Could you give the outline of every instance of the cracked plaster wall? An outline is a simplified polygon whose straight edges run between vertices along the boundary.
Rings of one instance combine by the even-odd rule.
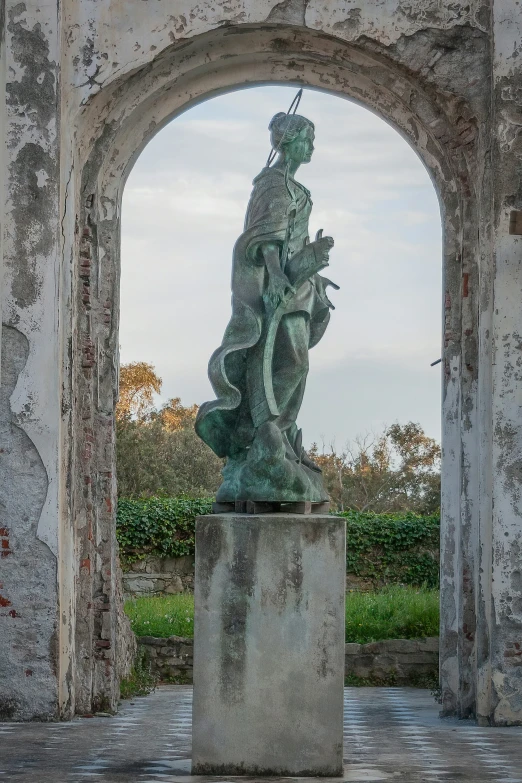
[[[115,496],[113,409],[117,379],[120,199],[125,177],[144,144],[171,117],[202,98],[247,82],[273,81],[302,82],[357,99],[389,120],[415,147],[429,168],[441,198],[445,228],[444,355],[444,462],[441,662],[445,711],[501,722],[522,721],[520,672],[515,641],[520,632],[518,564],[521,427],[520,404],[520,244],[505,231],[508,209],[522,207],[519,189],[520,31],[513,4],[505,0],[254,0],[189,1],[185,0],[64,0],[46,4],[7,0],[8,152],[3,321],[28,338],[29,356],[11,400],[12,416],[36,448],[49,480],[36,535],[50,559],[59,554],[57,577],[49,575],[45,587],[61,611],[56,680],[57,709],[62,716],[116,704],[119,649],[133,650],[121,612],[113,516]],[[498,177],[492,180],[491,149]]]
[[[3,258],[4,286],[2,296],[2,353],[4,373],[18,362],[17,382],[9,386],[9,398],[4,404],[0,451],[2,529],[9,542],[0,561],[0,581],[4,598],[0,613],[0,658],[2,662],[0,702],[9,718],[57,717],[57,625],[58,607],[57,566],[59,527],[59,477],[58,473],[60,416],[57,306],[58,302],[59,262],[58,233],[59,199],[58,84],[59,38],[56,8],[45,6],[28,8],[22,3],[5,3],[4,31],[6,42],[5,202],[3,220]]]
[[[5,140],[6,124],[5,108],[6,102],[6,96],[5,92],[6,82],[6,52],[5,29],[5,6],[3,3],[0,7],[0,140]],[[1,271],[3,267],[4,223],[4,212],[2,208],[3,201],[0,196],[0,303],[2,296],[2,283],[3,283]],[[5,169],[6,165],[5,142],[0,145],[0,193],[3,194],[5,186]],[[1,351],[1,340],[0,342],[0,353]]]
[[[522,15],[519,5],[513,14],[513,4],[507,0],[502,0],[496,4],[494,33],[493,92],[495,125],[494,130],[493,159],[496,176],[493,212],[493,231],[495,256],[493,329],[491,490],[492,496],[491,541],[491,581],[486,584],[486,595],[491,590],[490,608],[492,617],[489,665],[492,675],[490,712],[496,724],[520,723],[522,711],[522,330],[522,236],[510,236],[508,228],[511,209],[522,210]],[[481,710],[481,718],[486,723],[491,717],[486,710]]]

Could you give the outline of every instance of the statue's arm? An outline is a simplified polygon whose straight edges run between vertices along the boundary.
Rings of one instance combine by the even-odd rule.
[[[286,271],[290,282],[298,289],[306,279],[312,279],[320,270],[329,265],[329,253],[334,244],[334,240],[330,236],[322,237],[322,230],[317,233],[316,241],[310,243],[306,243],[304,247],[290,258],[287,264]]]
[[[273,307],[277,306],[288,290],[295,292],[295,290],[281,268],[280,254],[280,250],[278,245],[274,243],[263,243],[260,248],[261,253],[268,273],[268,284],[264,296]]]

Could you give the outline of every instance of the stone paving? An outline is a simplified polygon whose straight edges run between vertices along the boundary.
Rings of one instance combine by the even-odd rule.
[[[85,783],[89,781],[105,783],[203,783],[209,780],[224,781],[228,778],[190,777],[192,690],[190,686],[166,686],[147,697],[123,703],[118,716],[76,719],[69,723],[0,723],[0,782],[26,783]],[[471,722],[438,718],[438,707],[428,691],[406,688],[346,688],[345,693],[345,781],[367,783],[382,781],[417,783],[444,781],[483,783],[522,783],[522,727],[499,729],[480,728]]]

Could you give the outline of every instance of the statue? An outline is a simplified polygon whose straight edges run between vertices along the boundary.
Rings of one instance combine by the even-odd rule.
[[[232,278],[232,315],[221,344],[209,361],[209,375],[217,400],[202,404],[195,424],[198,435],[221,457],[226,457],[222,484],[217,493],[216,510],[255,510],[251,501],[247,509],[240,506],[250,500],[274,510],[297,510],[295,504],[306,502],[306,509],[326,509],[328,500],[319,466],[314,463],[302,446],[302,433],[296,422],[303,398],[309,365],[308,352],[323,337],[333,306],[325,293],[328,286],[339,287],[318,273],[328,265],[333,239],[318,232],[314,241],[309,242],[308,225],[312,204],[309,191],[294,178],[298,167],[310,161],[314,148],[314,124],[295,112],[275,114],[269,125],[272,151],[266,166],[254,180],[243,232],[234,246]]]

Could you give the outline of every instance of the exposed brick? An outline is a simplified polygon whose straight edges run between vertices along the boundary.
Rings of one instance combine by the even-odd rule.
[[[91,562],[90,558],[85,558],[80,561],[80,570],[84,570],[85,569],[89,574],[90,572],[91,566]]]
[[[463,275],[462,294],[463,298],[467,298],[469,294],[469,273],[464,273]]]

